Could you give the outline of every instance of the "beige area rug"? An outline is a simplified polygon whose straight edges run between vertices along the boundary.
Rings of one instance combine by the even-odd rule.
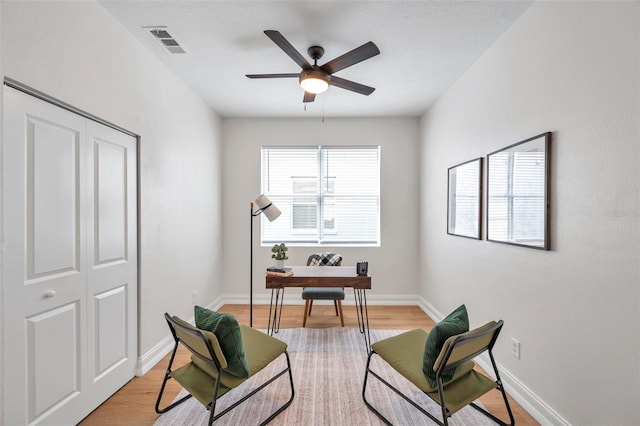
[[[350,425],[378,425],[383,424],[377,416],[367,408],[362,399],[362,388],[367,358],[364,339],[357,328],[328,328],[322,329],[298,328],[281,330],[275,336],[288,343],[296,395],[291,405],[270,423],[270,425]],[[213,425],[253,425],[261,422],[289,397],[288,375],[284,375],[244,403],[216,421]],[[370,377],[366,397],[395,425],[435,424],[374,378]],[[207,424],[209,413],[194,397],[161,416],[154,426],[201,425]],[[375,356],[371,363],[375,371],[426,407],[427,411],[439,416],[439,407],[411,384]],[[232,404],[238,397],[249,392],[268,369],[281,370],[287,361],[282,357],[239,387],[229,392],[218,400],[217,413]],[[494,425],[494,423],[471,407],[466,407],[452,416],[449,421],[449,425]],[[397,330],[371,330],[371,340],[374,342],[402,332]]]

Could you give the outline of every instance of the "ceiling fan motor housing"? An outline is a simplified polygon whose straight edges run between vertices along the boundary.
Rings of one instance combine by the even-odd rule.
[[[331,76],[325,72],[319,69],[313,69],[311,70],[304,70],[300,73],[299,82],[308,79],[317,79],[325,81],[329,84]]]
[[[308,48],[308,53],[311,58],[315,61],[316,61],[321,58],[324,54],[324,49],[320,46],[312,46]]]

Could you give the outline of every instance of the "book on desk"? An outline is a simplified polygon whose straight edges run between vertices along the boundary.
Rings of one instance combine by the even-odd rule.
[[[293,272],[292,268],[288,267],[278,268],[274,266],[272,266],[267,268],[265,273],[267,277],[268,276],[285,277],[292,276]]]

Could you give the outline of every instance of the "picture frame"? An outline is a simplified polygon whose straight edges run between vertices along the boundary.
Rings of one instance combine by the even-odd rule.
[[[481,239],[482,235],[481,210],[482,212],[482,190],[483,158],[481,157],[450,167],[448,172],[447,234],[452,235],[475,239]]]
[[[550,250],[549,231],[549,194],[551,153],[550,155],[552,132],[546,132],[506,147],[487,155],[486,229],[488,241],[496,242],[545,250]]]

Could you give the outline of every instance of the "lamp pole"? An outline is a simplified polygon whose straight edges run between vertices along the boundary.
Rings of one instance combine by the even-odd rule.
[[[253,219],[256,215],[253,211],[254,205],[253,201],[250,204],[250,230],[251,228],[250,237],[250,327],[252,327],[253,321],[253,284],[252,286],[253,278]]]
[[[253,218],[264,212],[268,220],[272,221],[279,217],[281,213],[263,193],[254,201],[258,209],[254,211],[254,202],[250,202],[250,278],[250,327],[253,327]]]

